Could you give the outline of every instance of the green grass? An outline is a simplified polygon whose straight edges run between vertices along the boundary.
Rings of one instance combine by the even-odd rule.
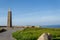
[[[60,29],[56,28],[58,29],[48,28],[25,28],[25,29],[21,31],[17,31],[13,33],[12,34],[13,37],[18,40],[37,40],[40,35],[45,32],[50,33],[51,33],[52,37],[52,38],[56,40],[56,39],[60,39]]]

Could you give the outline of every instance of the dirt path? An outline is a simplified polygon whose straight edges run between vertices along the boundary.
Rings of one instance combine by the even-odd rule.
[[[7,29],[7,31],[2,33],[0,33],[0,40],[15,40],[12,36],[12,32],[14,32],[18,30],[22,30],[22,28],[17,28],[15,29]]]

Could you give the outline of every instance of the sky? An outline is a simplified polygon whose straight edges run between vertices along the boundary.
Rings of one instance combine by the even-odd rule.
[[[0,25],[7,25],[7,22],[8,10],[10,8],[12,12],[12,23],[14,26],[18,26],[29,25],[60,25],[60,0],[0,0]]]

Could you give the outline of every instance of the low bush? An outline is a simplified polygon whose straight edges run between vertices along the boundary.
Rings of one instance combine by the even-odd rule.
[[[0,29],[0,33],[5,32],[7,30],[5,29]]]

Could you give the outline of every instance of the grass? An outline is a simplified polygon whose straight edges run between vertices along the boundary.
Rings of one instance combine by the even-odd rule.
[[[60,29],[56,28],[58,29],[50,28],[25,28],[24,30],[20,31],[20,30],[13,33],[12,34],[13,37],[18,40],[37,40],[40,35],[45,32],[50,33],[51,34],[53,39],[57,40],[58,38],[60,40]]]

